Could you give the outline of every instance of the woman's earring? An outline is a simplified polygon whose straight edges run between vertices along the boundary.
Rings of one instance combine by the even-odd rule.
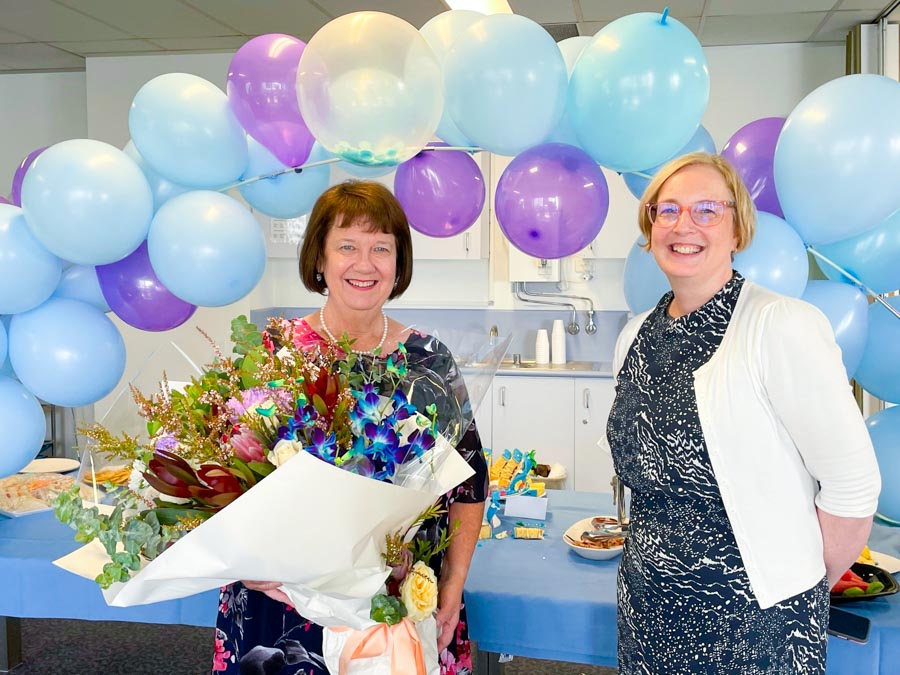
[[[395,288],[396,288],[399,282],[399,278],[395,278],[395,280],[393,286]]]
[[[317,282],[322,282],[323,278],[323,276],[321,273],[317,272],[315,275],[315,278]]]

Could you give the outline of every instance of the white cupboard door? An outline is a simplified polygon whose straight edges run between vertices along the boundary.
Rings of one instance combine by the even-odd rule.
[[[574,489],[578,491],[603,492],[610,492],[610,481],[614,472],[611,456],[597,445],[597,441],[606,434],[608,416],[615,396],[614,378],[584,378],[575,380],[575,425],[574,434],[575,474]]]
[[[572,405],[574,390],[574,378],[499,376],[493,381],[493,392],[492,449],[496,458],[506,449],[513,450],[517,448],[526,453],[534,448],[536,461],[545,464],[561,463],[571,477],[574,469],[574,439]],[[565,484],[571,489],[571,478]]]

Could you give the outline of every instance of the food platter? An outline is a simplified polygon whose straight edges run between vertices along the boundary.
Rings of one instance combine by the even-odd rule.
[[[563,537],[564,542],[578,555],[589,560],[608,560],[620,555],[624,547],[624,537],[617,537],[601,544],[589,544],[581,540],[583,532],[593,530],[595,518],[614,522],[615,518],[611,516],[597,516],[579,520],[567,529]]]

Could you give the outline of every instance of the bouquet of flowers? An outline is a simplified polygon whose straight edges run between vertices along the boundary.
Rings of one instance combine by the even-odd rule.
[[[98,582],[109,604],[126,606],[182,597],[244,579],[281,579],[284,591],[304,617],[334,628],[340,641],[377,623],[400,624],[404,618],[432,621],[421,644],[435,643],[432,614],[437,596],[436,577],[427,563],[449,543],[452,532],[445,532],[435,546],[412,541],[419,523],[438,513],[434,502],[473,473],[452,445],[467,425],[460,415],[443,415],[434,402],[418,410],[405,395],[410,378],[403,344],[386,359],[367,359],[363,365],[347,344],[309,346],[293,334],[296,323],[272,318],[264,334],[241,316],[231,324],[237,358],[225,357],[217,348],[215,362],[179,390],[164,378],[157,393],[150,397],[132,390],[140,415],[147,420],[147,438],[114,434],[98,424],[84,431],[98,452],[121,459],[132,469],[128,487],[111,491],[113,505],[86,505],[74,489],[58,497],[56,515],[77,530],[76,539],[89,544],[55,563]]]

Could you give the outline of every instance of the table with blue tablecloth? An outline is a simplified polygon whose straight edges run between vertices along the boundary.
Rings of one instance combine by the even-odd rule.
[[[589,561],[577,556],[562,540],[562,534],[572,523],[590,516],[613,513],[610,495],[551,491],[544,540],[491,539],[480,542],[467,580],[466,597],[471,636],[483,651],[581,663],[616,666],[615,579],[618,561]],[[185,599],[131,608],[107,607],[96,585],[52,565],[52,561],[77,548],[73,530],[57,522],[50,512],[13,519],[0,516],[0,617],[86,619],[214,626],[218,593],[212,591]],[[900,594],[846,605],[849,610],[870,618],[872,625],[869,642],[864,646],[833,638],[829,642],[828,673],[895,673],[900,662]],[[900,529],[877,524],[870,541],[871,548],[896,556],[900,550]],[[510,529],[514,522],[505,518],[503,529]]]

